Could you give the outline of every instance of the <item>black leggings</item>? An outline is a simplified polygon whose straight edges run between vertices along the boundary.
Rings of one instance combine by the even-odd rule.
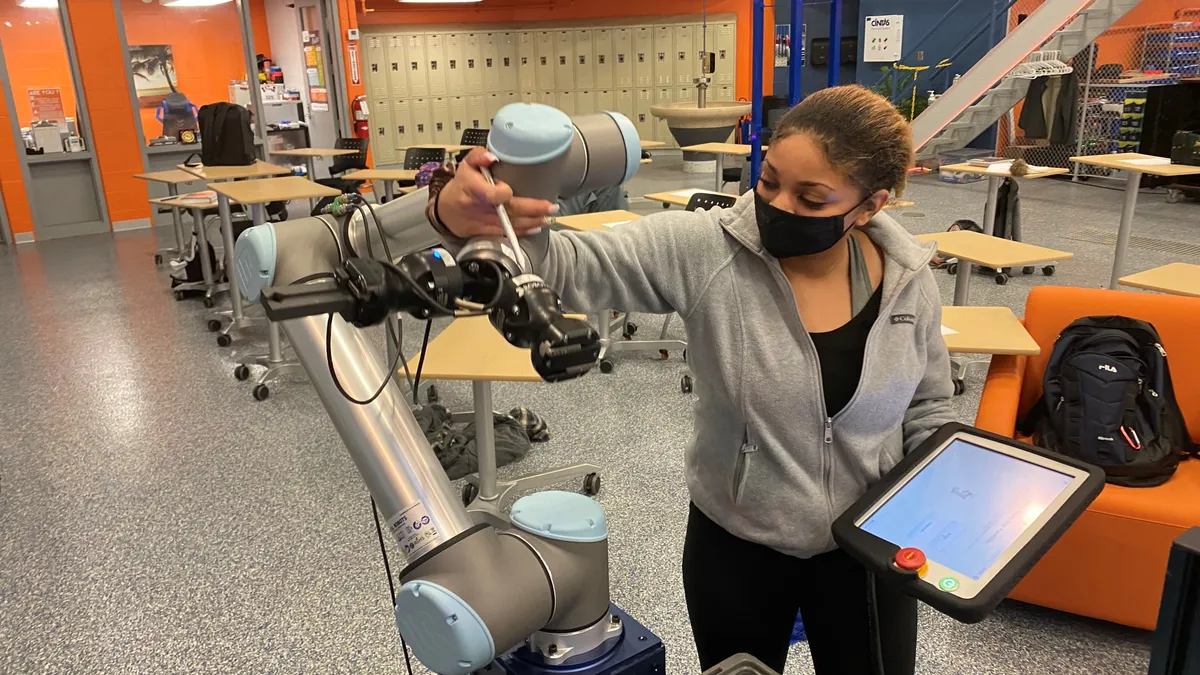
[[[730,656],[745,652],[782,674],[786,662],[791,632],[798,609],[802,617],[817,675],[913,675],[915,666],[917,601],[880,583],[875,588],[879,625],[879,649],[875,648],[869,608],[869,575],[861,565],[839,549],[803,560],[733,536],[691,505],[683,557],[683,581],[688,610],[702,670],[706,670]],[[884,670],[881,674],[877,665],[881,654]]]

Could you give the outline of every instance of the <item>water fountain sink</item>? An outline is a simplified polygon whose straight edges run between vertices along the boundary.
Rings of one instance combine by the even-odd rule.
[[[650,111],[653,116],[666,120],[672,134],[681,147],[711,142],[727,142],[739,118],[751,113],[750,102],[719,102],[709,100],[704,108],[698,108],[696,101],[659,104],[651,107]],[[710,153],[683,152],[684,172],[695,173],[712,173],[715,169],[715,156]]]

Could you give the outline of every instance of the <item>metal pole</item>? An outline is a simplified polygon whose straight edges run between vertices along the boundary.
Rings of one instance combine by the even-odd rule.
[[[487,381],[477,380],[472,383],[477,450],[479,499],[486,501],[494,501],[498,496],[497,473],[491,383]]]
[[[749,183],[752,189],[757,183],[761,166],[761,146],[763,78],[764,0],[753,0],[752,25],[752,89],[750,98],[752,105],[751,136],[750,142],[751,150]]]
[[[840,59],[841,19],[842,0],[831,0],[830,5],[829,49],[828,76],[828,87],[837,86],[839,81]]]
[[[1082,156],[1084,148],[1084,137],[1086,133],[1086,123],[1088,115],[1088,103],[1090,96],[1090,86],[1093,72],[1095,68],[1094,63],[1095,51],[1090,44],[1086,48],[1088,52],[1088,71],[1085,76],[1083,92],[1081,102],[1081,119],[1076,131],[1077,141],[1076,156]],[[1072,174],[1072,182],[1078,182],[1081,164],[1075,161]]]
[[[1128,175],[1126,183],[1124,203],[1120,222],[1112,271],[1108,288],[1116,291],[1119,287],[1119,280],[1122,274],[1127,250],[1132,229],[1132,222],[1139,190],[1142,173],[1137,171],[1127,171]]]
[[[791,0],[790,23],[790,36],[791,52],[789,61],[788,78],[789,85],[788,96],[789,107],[795,106],[799,102],[801,95],[801,60],[800,55],[804,53],[802,28],[803,0]]]

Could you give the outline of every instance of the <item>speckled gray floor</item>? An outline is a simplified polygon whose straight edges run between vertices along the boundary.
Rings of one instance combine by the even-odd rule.
[[[302,381],[279,384],[267,402],[252,402],[247,384],[232,380],[230,354],[262,347],[261,337],[220,351],[202,325],[203,309],[195,302],[174,303],[150,260],[154,238],[144,232],[57,241],[0,253],[0,551],[0,672],[395,673],[403,671],[365,490],[314,394]],[[524,404],[545,416],[555,437],[501,475],[515,475],[583,459],[603,466],[602,504],[610,515],[613,599],[666,640],[670,673],[697,672],[678,573],[687,500],[681,456],[691,430],[691,398],[677,391],[685,366],[677,355],[665,363],[643,355],[619,355],[616,372],[561,385],[499,384],[494,391],[498,410]],[[1148,667],[1149,633],[1007,602],[981,625],[963,626],[929,609],[921,612],[920,673],[1136,673]],[[1111,248],[1060,238],[1080,226],[1115,230],[1121,192],[1041,180],[1023,186],[1026,240],[1076,252],[1054,277],[1018,277],[1002,288],[980,275],[972,286],[972,303],[1022,307],[1024,296],[1035,282],[1100,287],[1108,278]],[[919,177],[908,193],[918,204],[898,216],[914,233],[943,229],[957,217],[981,218],[984,185],[952,186]],[[1161,195],[1143,194],[1136,227],[1140,235],[1196,242],[1197,204],[1166,205]],[[632,195],[676,187],[709,185],[709,176],[682,178],[677,155],[660,153],[629,186]],[[962,420],[973,420],[982,371],[955,402]],[[465,383],[439,383],[446,404],[467,408],[471,392]],[[1172,261],[1166,254],[1132,250],[1128,270],[1135,271]],[[796,645],[788,673],[812,673],[804,644]],[[411,320],[405,326],[407,347],[419,345],[419,325]],[[657,331],[661,317],[638,317],[646,332]],[[945,299],[952,296],[952,276],[938,275]],[[658,205],[634,202],[633,209],[650,213]]]

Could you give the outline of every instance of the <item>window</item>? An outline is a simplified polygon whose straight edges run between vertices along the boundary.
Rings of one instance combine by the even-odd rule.
[[[0,0],[0,36],[17,118],[27,145],[49,152],[59,152],[70,147],[68,139],[72,137],[78,139],[76,91],[56,0]],[[83,149],[79,138],[75,148]]]

